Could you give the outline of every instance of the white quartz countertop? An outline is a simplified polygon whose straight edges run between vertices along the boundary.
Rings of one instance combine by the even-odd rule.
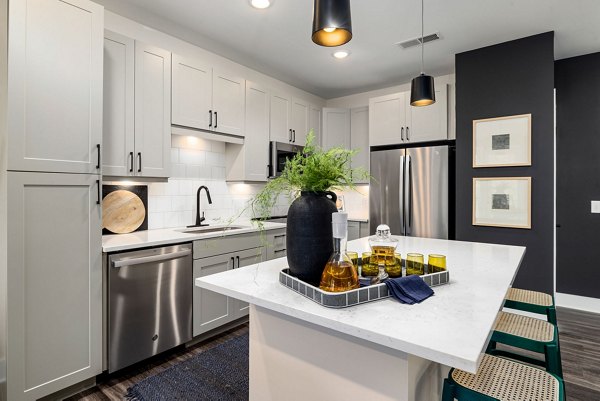
[[[503,300],[517,272],[525,252],[524,247],[406,237],[399,237],[398,250],[404,258],[407,252],[436,253],[447,255],[447,262],[450,274],[450,284],[434,287],[435,295],[420,304],[404,305],[391,298],[342,309],[325,308],[278,283],[278,272],[287,266],[287,258],[281,258],[196,279],[195,285],[305,321],[446,365],[475,373],[478,367],[497,315],[503,304]],[[348,251],[369,251],[366,237],[348,243]]]
[[[172,244],[204,239],[255,232],[259,231],[258,226],[254,223],[249,221],[234,222],[230,226],[244,226],[244,228],[228,231],[222,231],[207,233],[188,233],[183,231],[188,230],[193,230],[184,227],[163,229],[157,229],[141,231],[128,234],[103,235],[102,240],[103,248],[103,252],[112,252],[154,246]],[[287,224],[267,222],[264,222],[264,230],[269,230],[285,228]],[[215,224],[214,227],[221,227],[227,225],[221,224]]]

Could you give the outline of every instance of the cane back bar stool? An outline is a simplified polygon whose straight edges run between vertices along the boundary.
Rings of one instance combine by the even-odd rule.
[[[452,401],[456,398],[460,401],[565,401],[564,386],[562,379],[544,370],[492,355],[485,354],[480,365],[478,372],[473,374],[456,369],[451,370],[448,377],[444,382],[442,401]]]
[[[541,292],[527,290],[515,288],[510,288],[506,296],[504,306],[510,308],[535,313],[547,315],[547,320],[552,324],[557,325],[556,310],[554,300],[552,295]]]

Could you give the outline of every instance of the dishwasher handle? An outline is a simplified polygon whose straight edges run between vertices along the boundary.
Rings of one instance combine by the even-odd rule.
[[[190,255],[192,253],[191,249],[185,249],[185,250],[173,252],[165,254],[156,255],[120,260],[113,261],[113,267],[118,268],[126,266],[130,266],[147,263],[157,262],[166,260],[170,260]]]

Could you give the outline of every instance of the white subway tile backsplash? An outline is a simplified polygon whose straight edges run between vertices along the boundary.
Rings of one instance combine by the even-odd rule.
[[[171,177],[167,183],[149,183],[148,210],[149,229],[180,227],[193,224],[195,220],[196,200],[196,192],[199,186],[204,185],[209,188],[213,202],[209,206],[205,193],[201,193],[201,208],[205,213],[206,219],[225,223],[241,214],[245,217],[253,217],[251,212],[248,208],[248,202],[262,188],[264,184],[246,184],[240,183],[228,184],[225,180],[226,176],[225,157],[226,143],[211,141],[193,137],[179,136],[173,135],[172,139],[171,160]],[[290,200],[286,197],[281,197],[277,202],[277,206],[272,214],[286,214]]]

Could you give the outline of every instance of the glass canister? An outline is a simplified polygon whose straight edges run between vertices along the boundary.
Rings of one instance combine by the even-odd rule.
[[[369,238],[369,244],[372,250],[371,261],[371,265],[378,265],[378,275],[383,278],[386,266],[393,270],[397,263],[395,255],[395,251],[398,244],[398,239],[392,237],[391,235],[389,226],[382,224],[377,227],[376,231],[376,235]]]

